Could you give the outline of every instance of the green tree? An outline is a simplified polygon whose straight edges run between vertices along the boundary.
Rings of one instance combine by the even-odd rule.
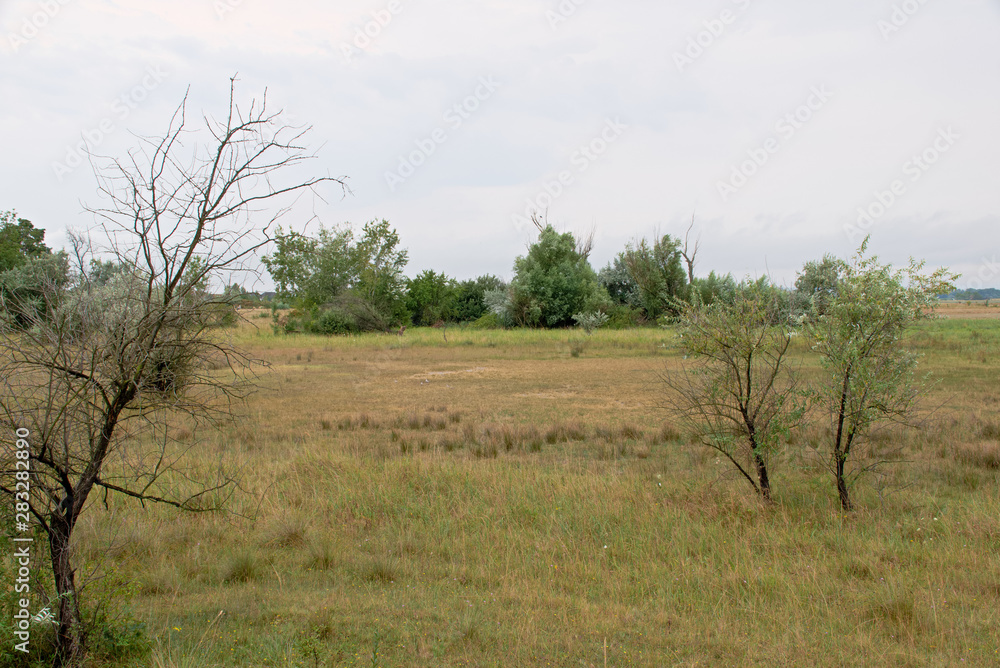
[[[489,312],[486,300],[486,293],[490,291],[505,291],[507,286],[502,279],[492,275],[484,275],[476,278],[460,282],[456,287],[455,300],[455,319],[459,322],[469,322],[477,320]]]
[[[614,305],[642,308],[642,300],[639,288],[630,272],[625,251],[619,254],[598,273],[598,280],[607,292]]]
[[[89,263],[89,267],[84,278],[92,284],[96,286],[103,286],[110,282],[114,277],[127,272],[127,267],[119,262],[97,258],[92,258]]]
[[[41,229],[36,229],[30,221],[18,217],[16,212],[12,210],[0,213],[0,272],[16,268],[32,259],[51,254],[51,250],[43,243],[45,230]]]
[[[277,296],[317,315],[332,307],[341,310],[341,314],[327,320],[337,323],[336,331],[358,331],[383,328],[390,323],[405,321],[407,315],[405,299],[406,280],[402,272],[408,260],[408,251],[398,248],[399,237],[386,220],[367,222],[358,240],[349,225],[329,230],[321,227],[316,238],[293,232],[286,233],[279,228],[275,236],[275,250],[261,259],[275,283]]]
[[[432,270],[425,270],[407,282],[406,305],[412,319],[413,324],[417,326],[429,326],[441,321],[447,322],[454,319],[457,289],[455,281],[442,274],[438,274]]]
[[[361,236],[354,250],[354,254],[358,275],[357,283],[354,289],[358,295],[397,324],[405,320],[407,315],[405,300],[406,281],[403,271],[408,261],[408,250],[398,248],[400,241],[398,233],[392,228],[386,219],[378,221],[370,221],[364,225]]]
[[[836,288],[823,314],[807,326],[821,359],[824,376],[816,391],[818,402],[828,417],[831,429],[830,462],[842,508],[851,511],[850,489],[858,477],[879,463],[864,460],[866,437],[881,423],[888,421],[906,423],[917,411],[917,402],[925,387],[913,378],[919,357],[905,347],[903,337],[909,327],[932,314],[937,295],[949,292],[956,277],[943,268],[928,274],[921,273],[925,263],[912,260],[906,268],[898,269],[879,263],[877,256],[866,257],[868,238],[850,263],[841,262]]]
[[[789,431],[801,418],[803,409],[798,397],[796,375],[787,367],[791,337],[777,292],[758,280],[738,285],[731,302],[685,304],[680,314],[679,346],[690,362],[680,371],[667,373],[668,405],[702,444],[717,451],[728,461],[763,499],[771,500],[770,458]]]
[[[624,254],[624,260],[634,283],[638,289],[639,300],[648,320],[655,320],[665,314],[676,314],[680,308],[679,302],[687,297],[687,275],[682,264],[682,255],[679,240],[673,239],[667,234],[649,244],[644,238],[636,244],[630,244]]]
[[[280,300],[289,301],[299,299],[309,280],[315,271],[313,264],[318,244],[317,240],[293,231],[287,233],[279,226],[276,230],[274,237],[275,250],[261,259],[275,284],[276,297]]]
[[[706,278],[696,278],[691,287],[690,301],[705,304],[711,304],[716,302],[731,303],[735,298],[738,286],[731,274],[719,275],[712,270]]]
[[[341,228],[328,229],[321,227],[315,239],[293,231],[286,233],[279,227],[274,235],[275,251],[261,259],[275,283],[278,298],[285,301],[291,301],[304,308],[311,308],[331,302],[358,282],[358,268],[354,245],[353,232],[349,226]]]
[[[839,280],[845,264],[843,261],[830,254],[825,254],[822,260],[807,262],[799,273],[795,283],[794,304],[797,313],[815,316],[825,314],[831,301],[836,293]]]
[[[3,317],[12,327],[27,327],[40,318],[46,317],[57,305],[64,288],[70,281],[68,255],[61,251],[30,258],[12,268],[0,272],[0,311]]]
[[[514,322],[522,326],[564,327],[574,325],[573,314],[598,311],[610,304],[607,294],[600,285],[585,253],[580,251],[572,233],[558,233],[549,224],[541,229],[537,242],[531,245],[527,255],[518,257],[514,265],[515,276],[511,284],[511,305]]]

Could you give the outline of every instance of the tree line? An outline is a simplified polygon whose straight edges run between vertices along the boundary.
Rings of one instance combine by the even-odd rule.
[[[537,238],[513,264],[513,277],[509,282],[490,274],[460,281],[429,268],[410,278],[404,275],[409,253],[400,246],[400,237],[387,220],[368,221],[358,235],[349,224],[331,229],[321,227],[314,237],[278,228],[274,237],[274,250],[261,258],[276,287],[275,311],[283,305],[292,308],[291,314],[275,319],[277,329],[287,333],[305,332],[329,335],[391,330],[404,326],[446,326],[457,322],[476,328],[522,327],[553,328],[580,326],[589,332],[598,327],[622,328],[673,322],[688,304],[733,301],[739,284],[731,274],[695,276],[698,243],[689,244],[690,227],[683,239],[666,234],[633,241],[599,272],[589,262],[594,238],[577,239],[571,232],[560,232],[536,215]],[[829,288],[832,268],[830,257],[805,264],[792,291],[762,279],[782,302],[789,318],[800,317],[816,294]]]
[[[513,277],[509,282],[489,274],[461,281],[429,268],[410,278],[403,273],[410,259],[397,231],[385,219],[369,221],[357,233],[349,223],[310,235],[276,228],[271,251],[260,258],[275,286],[274,311],[288,306],[292,313],[273,319],[279,332],[333,335],[395,330],[403,326],[446,326],[459,323],[476,328],[522,327],[539,328],[582,327],[589,332],[598,327],[623,328],[676,322],[679,315],[691,304],[733,303],[741,283],[730,274],[695,275],[699,244],[689,244],[690,226],[683,239],[666,234],[635,240],[597,272],[588,261],[594,238],[577,239],[571,232],[560,232],[536,215],[537,238],[513,264]],[[67,285],[72,279],[68,251],[54,252],[44,244],[44,232],[12,211],[0,212],[0,294],[8,295],[7,303],[37,304],[45,284]],[[771,292],[780,312],[791,321],[801,321],[812,307],[820,308],[831,297],[840,266],[837,258],[830,256],[803,264],[792,289],[779,286],[765,276],[756,281]],[[90,258],[89,279],[102,284],[124,269],[111,260]],[[235,283],[226,286],[220,295],[222,303],[252,305],[261,298]],[[234,324],[235,313],[222,320]],[[202,289],[209,290],[207,277]]]

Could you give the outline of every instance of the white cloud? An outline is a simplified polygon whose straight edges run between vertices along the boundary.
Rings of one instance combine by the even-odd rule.
[[[190,84],[192,108],[222,112],[230,76],[238,71],[246,98],[268,88],[271,103],[314,125],[320,171],[349,175],[356,196],[315,206],[326,224],[385,217],[398,227],[411,251],[411,274],[427,267],[464,277],[483,272],[507,273],[527,238],[510,220],[609,118],[622,117],[630,129],[552,204],[549,217],[574,230],[598,229],[595,264],[609,260],[629,238],[653,231],[682,233],[695,209],[702,229],[704,269],[773,275],[790,283],[798,266],[828,250],[847,255],[852,246],[842,229],[944,125],[962,133],[956,145],[872,229],[876,249],[975,271],[984,252],[1000,250],[997,220],[1000,93],[994,74],[1000,64],[998,3],[973,0],[929,3],[886,40],[876,24],[892,14],[893,1],[796,4],[788,0],[718,3],[584,2],[553,29],[545,12],[559,10],[557,0],[411,2],[407,0],[267,3],[260,0],[186,0],[145,4],[130,0],[62,0],[58,11],[23,44],[10,42],[38,10],[40,0],[16,0],[0,8],[0,146],[0,209],[15,208],[48,230],[48,241],[61,244],[66,226],[86,226],[79,201],[94,202],[93,180],[82,167],[60,183],[51,165],[112,113],[113,102],[139,85],[148,66],[162,67],[169,74],[102,142],[101,150],[121,154],[139,134],[158,133]],[[775,124],[821,84],[835,94],[731,199],[721,201],[716,183],[775,131]],[[388,190],[384,176],[486,75],[503,83],[395,193]],[[681,73],[672,56],[728,7],[737,18]],[[368,26],[370,39],[361,50],[354,38]],[[358,50],[347,60],[345,43]]]

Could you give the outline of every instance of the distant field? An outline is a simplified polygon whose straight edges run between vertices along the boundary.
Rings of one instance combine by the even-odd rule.
[[[238,516],[192,515],[112,499],[107,511],[99,498],[85,518],[78,547],[87,569],[106,575],[87,593],[127,599],[112,609],[146,623],[155,641],[154,666],[984,666],[1000,664],[1000,308],[955,304],[912,336],[924,366],[941,379],[928,403],[939,407],[923,431],[882,434],[883,443],[905,445],[906,462],[893,465],[857,490],[858,511],[845,516],[815,450],[824,435],[817,428],[798,435],[774,465],[775,505],[765,508],[709,451],[689,445],[663,413],[660,374],[678,364],[669,330],[599,331],[590,338],[577,331],[475,331],[430,329],[337,339],[274,336],[268,319],[251,316],[233,335],[270,364],[243,420],[217,434],[175,426],[205,470],[221,459],[242,464],[243,489],[229,503]]]
[[[943,317],[951,319],[1000,319],[1000,300],[991,300],[987,302],[966,301],[946,302],[941,303],[939,310],[939,314]]]

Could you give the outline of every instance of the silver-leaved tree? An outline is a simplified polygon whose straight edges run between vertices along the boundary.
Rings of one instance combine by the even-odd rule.
[[[937,296],[951,292],[957,276],[945,269],[923,274],[924,263],[911,260],[907,267],[896,269],[867,254],[867,238],[851,262],[826,260],[835,270],[834,286],[823,296],[823,309],[815,309],[806,325],[821,359],[824,374],[815,392],[818,407],[830,422],[829,461],[843,510],[852,510],[850,491],[853,482],[866,472],[878,467],[882,461],[869,450],[868,436],[875,427],[886,423],[910,423],[918,412],[917,401],[926,387],[915,375],[919,357],[905,346],[905,333],[917,322],[932,315]]]

